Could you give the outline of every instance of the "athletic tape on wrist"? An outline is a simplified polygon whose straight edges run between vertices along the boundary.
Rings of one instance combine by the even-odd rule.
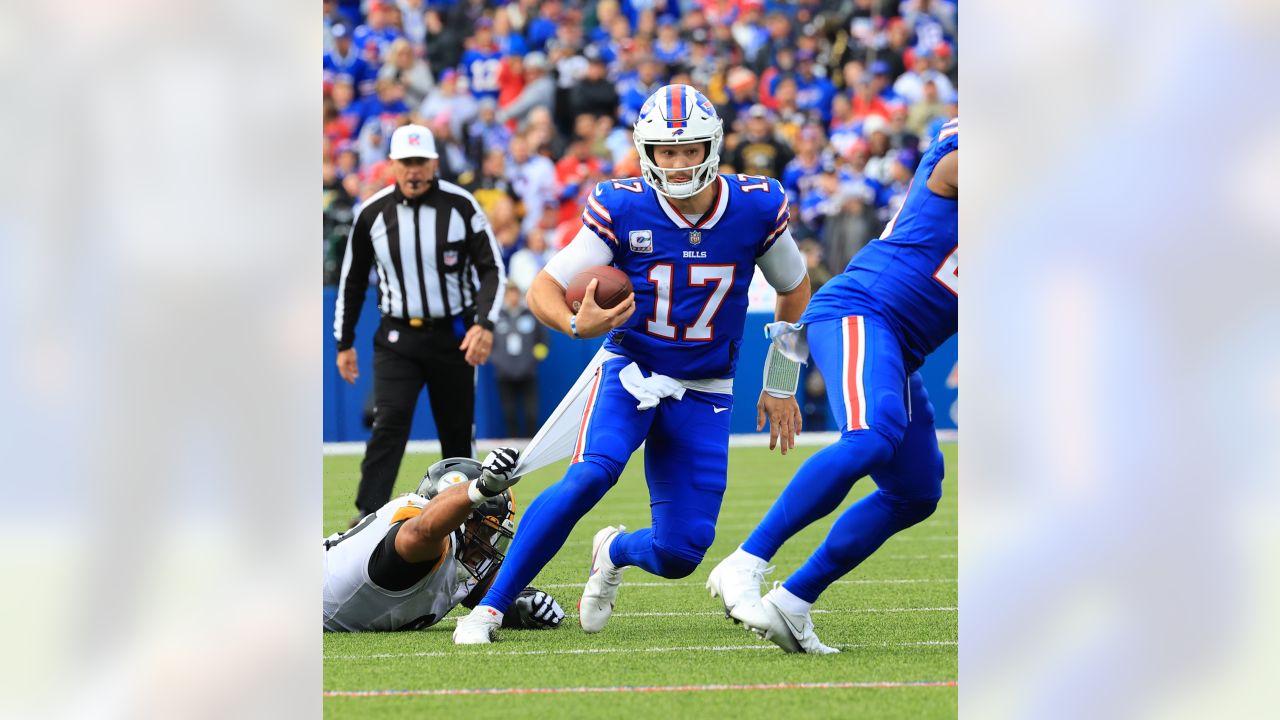
[[[800,364],[789,359],[779,352],[774,345],[770,343],[764,364],[763,381],[764,390],[774,397],[782,398],[793,397],[797,390],[800,371]]]
[[[468,496],[474,506],[477,506],[490,499],[482,493],[479,488],[479,479],[471,481],[468,486]]]

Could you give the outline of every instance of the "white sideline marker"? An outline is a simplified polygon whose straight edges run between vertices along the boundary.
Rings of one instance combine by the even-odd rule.
[[[324,456],[363,455],[365,450],[365,443],[360,441],[323,443],[323,452]],[[839,433],[831,432],[802,432],[796,439],[796,447],[825,446],[833,443],[839,438]],[[769,434],[765,432],[761,434],[751,433],[731,434],[729,447],[768,447]],[[514,447],[521,448],[529,442],[527,439],[481,439],[476,441],[478,452],[486,452],[501,447]],[[407,444],[406,453],[424,453],[437,454],[441,452],[439,440],[412,440]],[[939,443],[958,442],[958,430],[937,430]]]

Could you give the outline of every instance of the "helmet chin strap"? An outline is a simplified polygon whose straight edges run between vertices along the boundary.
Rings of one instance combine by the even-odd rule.
[[[664,188],[668,197],[679,199],[686,199],[697,193],[693,191],[693,180],[681,183],[675,183],[668,181],[664,181]]]
[[[714,180],[714,174],[701,186],[682,194],[678,194],[671,192],[674,188],[683,191],[685,187],[693,188],[696,178],[701,174],[707,173],[709,160],[699,165],[687,168],[676,168],[672,169],[660,168],[655,165],[652,170],[657,179],[661,180],[660,187],[655,185],[655,190],[668,197],[675,199],[688,199],[710,186]],[[669,180],[670,174],[677,172],[688,172],[692,178],[688,181],[681,183],[673,183]]]

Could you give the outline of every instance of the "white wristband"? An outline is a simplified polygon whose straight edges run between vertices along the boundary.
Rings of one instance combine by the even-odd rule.
[[[800,371],[800,364],[787,358],[771,343],[768,349],[764,365],[763,380],[763,388],[771,396],[777,398],[793,397],[797,390]]]
[[[471,481],[468,485],[468,496],[474,506],[478,506],[489,499],[489,498],[482,493],[478,487],[479,479]]]

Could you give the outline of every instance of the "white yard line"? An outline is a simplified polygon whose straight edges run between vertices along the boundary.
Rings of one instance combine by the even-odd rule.
[[[778,651],[777,646],[763,642],[759,644],[747,645],[711,646],[621,647],[479,652],[465,654],[470,657],[479,656],[521,656],[576,655],[631,653],[710,652],[751,651],[767,650]],[[465,651],[454,649],[446,651],[428,651],[409,653],[382,653],[358,655],[326,655],[323,660],[356,660],[416,657],[461,657]],[[873,648],[957,646],[956,640],[888,643],[875,643],[840,645],[841,649]]]
[[[952,680],[936,681],[888,681],[754,684],[719,684],[651,686],[559,687],[444,689],[422,690],[344,690],[324,691],[324,697],[366,698],[371,697],[404,696],[518,695],[535,694],[640,693],[718,691],[789,690],[812,689],[826,690],[837,689],[889,689],[957,687],[957,681]]]
[[[955,612],[959,610],[956,606],[949,607],[905,608],[869,608],[847,609],[811,609],[811,614],[877,613],[905,613],[928,612]],[[709,616],[724,617],[724,612],[616,612],[612,613],[611,618],[662,617],[682,617]],[[452,616],[441,619],[441,622],[457,622],[462,616]],[[565,618],[576,618],[578,613],[568,612]]]

